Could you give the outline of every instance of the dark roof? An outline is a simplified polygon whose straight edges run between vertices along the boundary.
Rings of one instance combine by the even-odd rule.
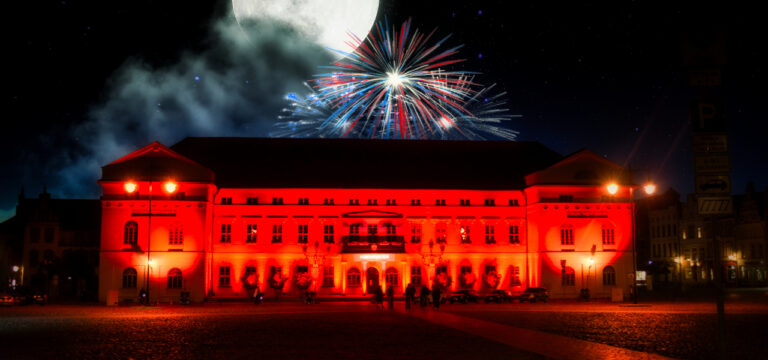
[[[124,181],[128,179],[139,181],[164,181],[170,178],[181,179],[185,181],[209,183],[213,181],[214,174],[208,169],[181,155],[174,152],[158,142],[154,142],[115,161],[103,167],[101,181]]]
[[[546,167],[562,159],[561,155],[537,142],[491,141],[384,140],[259,138],[186,138],[170,148],[176,152],[212,170],[220,187],[241,188],[247,187],[280,188],[382,188],[445,189],[507,189],[524,188],[524,175]]]

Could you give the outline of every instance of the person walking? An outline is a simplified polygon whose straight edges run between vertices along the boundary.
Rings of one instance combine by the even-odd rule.
[[[391,311],[394,307],[394,303],[393,305],[394,299],[394,285],[392,284],[388,284],[386,292],[389,310],[390,309]]]
[[[411,283],[409,283],[406,288],[405,295],[405,308],[406,310],[410,310],[411,306],[412,301],[413,302],[415,295],[415,286]]]
[[[377,286],[374,291],[374,296],[376,304],[376,308],[379,309],[383,309],[383,294],[384,296],[382,289],[380,285],[377,285]]]
[[[422,285],[422,287],[420,293],[420,305],[423,309],[424,308],[428,305],[428,297],[430,294],[430,292],[426,285]]]
[[[432,291],[432,295],[433,305],[434,309],[439,309],[441,292],[439,287],[436,283],[433,287]]]

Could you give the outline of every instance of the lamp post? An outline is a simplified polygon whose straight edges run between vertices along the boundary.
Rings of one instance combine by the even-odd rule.
[[[309,253],[307,245],[305,245],[302,247],[305,257],[308,261],[312,263],[313,269],[317,269],[318,273],[317,272],[317,277],[319,277],[319,263],[324,262],[325,255],[319,254],[319,242],[315,241],[313,245],[314,249],[313,253]],[[317,279],[314,279],[314,293],[317,294]],[[330,253],[330,246],[327,246],[326,253]]]
[[[444,255],[445,245],[440,243],[440,252],[438,256],[433,252],[434,242],[433,240],[430,240],[428,244],[429,252],[427,253],[423,252],[420,254],[423,260],[423,262],[431,268],[435,265],[440,263],[442,259],[443,253]],[[428,273],[428,282],[432,275]],[[434,286],[434,284],[431,285]]]

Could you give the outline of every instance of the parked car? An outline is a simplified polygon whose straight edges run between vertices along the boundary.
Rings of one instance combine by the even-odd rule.
[[[477,293],[472,290],[460,290],[451,293],[446,297],[448,302],[452,304],[456,302],[465,303],[471,302],[478,303],[479,297]]]
[[[47,301],[47,295],[46,293],[37,291],[39,292],[33,292],[31,298],[31,303],[33,304],[44,305]]]
[[[495,302],[496,303],[501,303],[512,302],[514,298],[508,291],[504,290],[495,290],[485,296],[485,303]]]
[[[527,301],[533,303],[538,301],[545,302],[549,299],[549,291],[545,288],[526,288],[517,298],[520,303]]]
[[[4,292],[5,293],[0,293],[0,306],[13,306],[14,304],[14,297],[10,293],[6,293]]]

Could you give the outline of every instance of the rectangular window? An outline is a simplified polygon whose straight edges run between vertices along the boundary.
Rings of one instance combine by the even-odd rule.
[[[232,204],[232,198],[230,197],[222,197],[221,200],[221,204],[224,205],[228,205]]]
[[[309,201],[308,198],[299,198],[298,201],[298,205],[309,205]]]
[[[369,242],[376,242],[377,239],[376,239],[378,232],[378,226],[369,224],[367,227],[368,228],[368,232]]]
[[[40,235],[40,228],[38,227],[31,227],[30,230],[30,241],[33,243],[39,243],[40,241],[41,236]]]
[[[575,286],[575,273],[572,269],[568,268],[567,270],[563,268],[562,275],[562,286]]]
[[[445,206],[446,202],[445,199],[436,199],[435,205],[438,206]]]
[[[347,286],[352,287],[360,287],[361,285],[361,275],[359,271],[355,268],[348,270],[347,279]]]
[[[561,245],[572,245],[574,244],[573,233],[573,229],[571,228],[567,228],[563,227],[565,228],[561,228],[560,234],[561,240]]]
[[[420,199],[411,199],[411,205],[413,206],[417,206],[421,205]]]
[[[220,266],[219,279],[219,287],[230,287],[231,285],[230,278],[231,280],[230,274],[230,270],[231,270],[230,266]]]
[[[517,199],[509,199],[509,206],[519,206],[519,200]]]
[[[573,195],[560,195],[559,198],[559,202],[569,202],[567,203],[573,202]]]
[[[493,225],[485,225],[485,240],[486,244],[494,244],[496,243],[495,238],[495,226]]]
[[[484,204],[486,206],[495,206],[495,200],[493,199],[485,199]]]
[[[396,240],[396,226],[393,224],[385,224],[386,238],[386,240],[391,242]]]
[[[444,244],[447,242],[446,229],[446,225],[443,223],[439,223],[435,225],[435,239],[437,243]]]
[[[335,242],[334,235],[334,225],[330,224],[332,225],[325,225],[323,226],[324,230],[324,243],[331,243],[331,244]]]
[[[220,238],[220,242],[223,243],[231,243],[231,224],[223,224],[221,225]]]
[[[332,198],[325,198],[324,201],[324,205],[334,205],[334,199]]]
[[[349,205],[359,205],[359,199],[349,199]]]
[[[360,224],[351,224],[349,227],[349,241],[360,241]]]
[[[246,202],[247,205],[257,205],[258,203],[258,198],[256,197],[247,197]]]
[[[45,243],[52,243],[54,240],[54,228],[48,227],[44,229],[44,239]]]
[[[436,267],[436,274],[440,274],[447,273],[447,266],[445,265],[441,265]]]
[[[615,243],[614,232],[614,228],[604,227],[602,229],[602,244],[605,245],[614,245]]]
[[[411,269],[411,282],[414,286],[418,286],[421,285],[422,278],[421,271],[421,267],[419,266],[412,266]]]
[[[183,243],[183,232],[182,225],[180,224],[175,224],[170,227],[169,234],[169,244],[172,245],[182,245]]]
[[[511,266],[510,269],[510,285],[513,286],[517,286],[521,285],[520,274],[520,270],[519,266]]]
[[[471,243],[470,232],[470,227],[469,225],[465,225],[460,227],[460,242],[463,244],[467,244]]]
[[[323,274],[322,287],[334,287],[334,267],[332,266],[324,266],[323,269]]]
[[[470,200],[468,199],[460,199],[460,206],[470,206]]]
[[[298,227],[298,243],[302,243],[306,244],[308,241],[308,225],[306,224],[299,224]]]
[[[377,205],[377,199],[368,199],[367,204],[368,205]]]
[[[386,201],[386,205],[392,205],[392,206],[396,205],[396,199],[387,199]]]
[[[308,266],[300,265],[301,266],[296,266],[296,273],[308,273]]]
[[[281,224],[274,224],[272,228],[272,243],[282,243],[283,229],[283,225]]]
[[[510,225],[509,228],[509,243],[512,244],[520,244],[520,240],[519,227],[518,225]]]
[[[282,278],[282,268],[279,266],[271,266],[270,269],[270,277],[271,279],[275,279],[276,275],[278,278]]]
[[[470,266],[460,266],[460,274],[464,275],[465,274],[472,273],[472,267]]]
[[[410,239],[411,243],[421,243],[421,238],[422,226],[423,225],[414,223],[415,224],[411,224],[411,226],[410,233],[411,237]]]
[[[246,278],[252,275],[256,274],[256,267],[254,266],[246,266],[245,269],[245,274],[244,274]]]
[[[272,200],[272,205],[283,205],[283,198],[273,197]]]
[[[246,229],[246,243],[256,243],[257,241],[257,224],[247,224]]]

